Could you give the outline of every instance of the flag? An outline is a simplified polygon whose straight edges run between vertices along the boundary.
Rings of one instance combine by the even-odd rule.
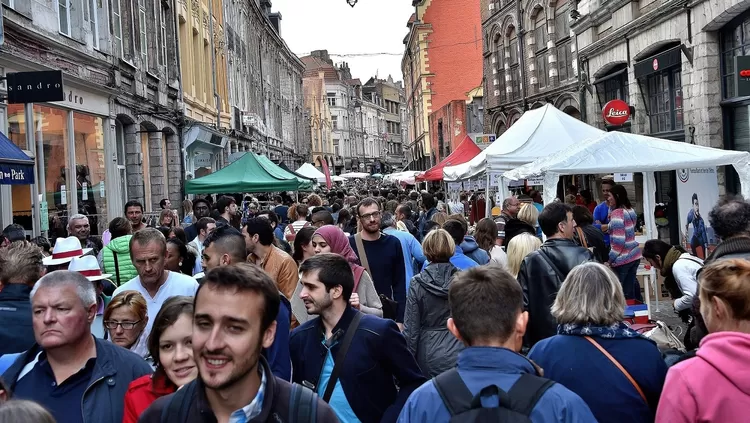
[[[330,170],[329,168],[326,160],[321,160],[323,171],[325,175],[327,188],[330,189],[332,185]]]

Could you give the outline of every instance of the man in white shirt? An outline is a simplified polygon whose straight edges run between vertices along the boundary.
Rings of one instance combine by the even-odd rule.
[[[201,262],[204,246],[204,242],[208,235],[216,228],[216,222],[213,218],[207,217],[202,217],[195,224],[199,234],[193,240],[189,242],[189,246],[192,246],[197,252],[197,258],[195,267],[193,271],[193,275],[203,272],[203,268]]]
[[[169,271],[165,269],[166,246],[166,240],[159,230],[152,228],[147,228],[135,233],[130,242],[130,253],[132,261],[138,272],[138,276],[122,285],[114,291],[113,296],[128,290],[135,290],[142,294],[146,300],[149,320],[145,330],[145,338],[150,332],[156,315],[166,300],[175,295],[194,296],[199,285],[194,278],[174,272]]]

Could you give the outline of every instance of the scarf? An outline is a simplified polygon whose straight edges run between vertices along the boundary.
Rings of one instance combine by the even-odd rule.
[[[342,256],[348,261],[353,273],[355,285],[353,290],[356,294],[361,276],[365,272],[365,268],[359,265],[359,258],[351,247],[349,241],[348,237],[344,234],[343,230],[333,225],[325,225],[315,231],[314,236],[318,235],[324,239],[331,248],[332,253]]]
[[[662,260],[662,267],[660,274],[665,278],[664,283],[665,288],[667,289],[673,299],[678,299],[683,295],[679,286],[672,273],[672,268],[681,255],[686,252],[681,246],[673,246]]]
[[[601,326],[588,324],[584,325],[569,323],[571,324],[559,324],[556,332],[561,335],[584,336],[589,336],[607,339],[621,339],[638,338],[642,336],[640,333],[629,328],[626,324],[621,322],[608,326]]]

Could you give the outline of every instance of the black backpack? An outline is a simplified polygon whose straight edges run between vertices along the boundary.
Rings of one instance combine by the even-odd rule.
[[[433,379],[436,388],[451,416],[450,423],[531,423],[530,414],[541,396],[556,382],[529,374],[523,374],[507,393],[495,385],[490,385],[484,388],[474,397],[468,389],[456,369],[452,369],[439,375]],[[499,397],[499,407],[489,408],[483,407],[481,403],[481,396],[495,395]]]
[[[292,383],[292,389],[290,395],[288,410],[288,419],[286,423],[317,423],[317,405],[318,398],[313,391],[299,384]],[[193,381],[175,392],[161,413],[161,423],[167,423],[178,422],[182,423],[187,421],[190,405],[194,398],[195,391],[197,387],[196,381]],[[282,421],[279,416],[275,416],[275,421]]]

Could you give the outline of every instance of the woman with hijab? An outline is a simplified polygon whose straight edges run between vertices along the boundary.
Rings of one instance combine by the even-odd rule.
[[[370,276],[363,267],[359,265],[358,257],[351,247],[348,239],[341,229],[333,225],[326,225],[316,230],[312,238],[311,244],[314,248],[316,254],[327,253],[337,254],[347,259],[353,272],[355,284],[350,301],[350,305],[364,313],[382,317],[382,303],[375,288]],[[292,299],[292,312],[301,325],[310,319],[303,302],[299,297],[303,285],[298,284]]]

